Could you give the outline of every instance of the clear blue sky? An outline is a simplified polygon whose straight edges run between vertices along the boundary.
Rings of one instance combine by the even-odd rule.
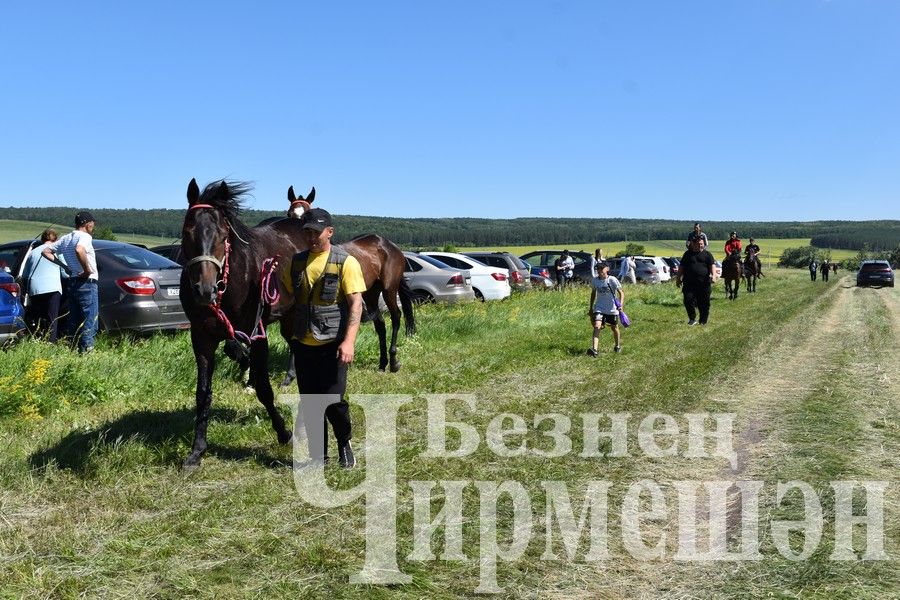
[[[223,177],[255,182],[254,209],[283,209],[289,184],[304,194],[315,184],[319,205],[336,213],[394,216],[562,216],[788,220],[900,218],[900,3],[893,0],[519,1],[165,2],[36,2],[6,2],[0,12],[0,206],[183,207],[189,179],[203,183]]]

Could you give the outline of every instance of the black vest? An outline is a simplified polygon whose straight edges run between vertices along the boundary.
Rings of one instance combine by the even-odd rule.
[[[344,263],[349,255],[341,246],[332,245],[321,276],[315,282],[309,282],[306,270],[309,258],[309,250],[294,255],[291,267],[291,277],[295,294],[295,304],[294,337],[301,342],[309,332],[314,339],[320,342],[330,342],[343,340],[346,330],[348,311],[348,305],[345,298],[338,302],[338,296]]]

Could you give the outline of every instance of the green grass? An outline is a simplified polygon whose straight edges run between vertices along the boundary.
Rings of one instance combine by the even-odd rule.
[[[573,416],[572,442],[577,450],[583,441],[576,416],[588,412],[631,412],[635,420],[657,411],[681,418],[685,412],[736,412],[739,430],[761,420],[766,432],[754,447],[746,475],[763,478],[771,490],[778,479],[806,479],[818,488],[830,478],[890,479],[896,484],[900,440],[896,388],[858,383],[860,363],[885,365],[873,382],[896,373],[897,331],[889,324],[900,299],[893,290],[842,290],[843,281],[814,286],[802,271],[778,270],[761,281],[759,293],[728,302],[717,284],[710,326],[687,328],[679,292],[671,285],[626,287],[626,307],[635,325],[624,331],[624,353],[612,354],[610,332],[603,332],[599,359],[585,356],[590,339],[586,288],[519,294],[504,302],[420,308],[418,336],[401,339],[399,374],[377,373],[377,341],[371,326],[363,326],[350,379],[350,393],[407,393],[418,397],[400,416],[398,541],[401,568],[414,577],[412,585],[365,588],[346,583],[363,564],[365,508],[361,502],[328,511],[306,505],[293,489],[290,448],[278,446],[262,406],[238,384],[234,367],[223,358],[217,371],[209,450],[201,470],[187,477],[179,467],[191,444],[194,370],[188,334],[136,338],[100,336],[95,353],[84,358],[47,343],[24,342],[0,355],[0,378],[12,377],[23,386],[0,403],[0,597],[136,596],[141,597],[232,597],[453,598],[472,595],[478,581],[478,498],[471,490],[465,494],[464,548],[470,563],[406,561],[412,547],[411,480],[519,480],[531,494],[536,521],[532,543],[519,561],[497,565],[504,597],[883,597],[900,584],[895,563],[838,563],[820,560],[793,564],[771,553],[759,563],[707,567],[671,561],[643,562],[631,559],[622,546],[617,514],[626,485],[645,477],[659,481],[733,477],[722,459],[654,459],[641,455],[630,429],[628,459],[584,459],[574,452],[562,458],[498,458],[483,445],[466,460],[424,459],[426,416],[422,394],[470,392],[478,397],[477,411],[450,410],[483,434],[494,415],[509,411],[530,420],[539,414],[558,413]],[[610,480],[610,561],[601,565],[543,560],[541,481],[565,481],[577,510],[584,485],[596,479]],[[808,391],[796,384],[744,397],[744,366],[758,363],[750,377],[791,376],[793,343],[800,373],[826,362],[828,370]],[[361,481],[364,471],[327,470],[332,485],[349,486]],[[273,339],[273,381],[280,379],[287,347]],[[816,318],[833,314],[838,330],[816,334]],[[365,439],[365,415],[353,406],[354,438]],[[546,449],[548,441],[531,427],[525,439]],[[890,532],[898,533],[898,513],[888,511]],[[500,510],[501,531],[510,527],[509,510]],[[843,306],[835,303],[839,293],[852,294]]]
[[[39,236],[43,230],[49,227],[55,228],[60,235],[67,233],[72,229],[72,225],[65,225],[28,221],[0,219],[0,243],[4,243],[24,239],[32,239]],[[172,243],[173,239],[146,235],[116,233],[117,240],[125,242],[140,244],[150,247]]]

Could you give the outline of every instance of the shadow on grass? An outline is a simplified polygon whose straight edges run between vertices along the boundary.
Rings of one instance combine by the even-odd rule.
[[[150,451],[150,456],[140,453],[140,458],[146,463],[166,465],[179,465],[186,456],[193,439],[195,414],[193,410],[185,408],[171,411],[138,411],[127,414],[93,429],[72,431],[54,445],[37,451],[28,458],[31,469],[42,470],[51,465],[83,476],[88,475],[94,470],[94,456],[127,451],[121,445],[128,442],[135,443]],[[235,461],[252,460],[264,467],[275,468],[290,466],[285,460],[255,449],[217,444],[211,441],[206,453],[207,457],[214,456],[224,460]],[[238,413],[231,408],[213,409],[211,420],[234,423],[238,421]],[[270,443],[277,445],[274,432]]]

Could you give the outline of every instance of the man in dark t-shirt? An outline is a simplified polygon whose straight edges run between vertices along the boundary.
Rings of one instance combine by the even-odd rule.
[[[683,254],[676,280],[676,285],[682,288],[684,303],[689,319],[688,325],[697,325],[697,311],[699,311],[699,325],[705,325],[708,320],[710,304],[711,288],[713,277],[714,260],[712,256],[705,248],[705,241],[699,237],[695,237],[691,242],[690,249]]]

